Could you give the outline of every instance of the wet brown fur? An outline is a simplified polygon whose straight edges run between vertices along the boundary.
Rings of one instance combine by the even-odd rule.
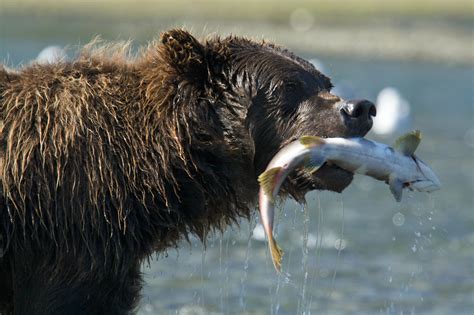
[[[0,260],[0,282],[5,291],[0,301],[6,311],[25,314],[34,310],[38,313],[127,313],[137,305],[141,283],[139,272],[140,263],[155,251],[162,251],[193,234],[204,240],[210,231],[219,230],[250,215],[258,190],[256,178],[274,153],[284,144],[305,131],[304,114],[287,121],[284,112],[277,108],[263,110],[250,106],[261,98],[259,86],[275,84],[276,74],[256,78],[254,73],[274,72],[272,60],[250,61],[264,53],[278,56],[311,73],[328,89],[329,80],[304,61],[290,53],[265,42],[258,43],[239,37],[211,38],[201,44],[185,31],[172,29],[133,57],[127,44],[109,47],[92,43],[73,61],[41,65],[34,63],[15,73],[0,67],[0,181],[3,193],[0,197],[0,246],[5,254]],[[311,187],[341,191],[353,178],[342,173]],[[349,131],[321,126],[317,134],[347,136]],[[329,107],[335,100],[323,100],[326,95],[317,99]],[[301,131],[295,132],[293,125],[301,125]]]

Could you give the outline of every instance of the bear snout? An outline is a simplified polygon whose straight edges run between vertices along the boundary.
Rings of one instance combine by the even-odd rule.
[[[376,116],[376,109],[375,105],[371,102],[367,100],[361,99],[363,100],[353,100],[343,101],[340,105],[340,113],[345,125],[346,125],[352,134],[359,136],[363,136],[372,128],[373,122],[372,117]]]

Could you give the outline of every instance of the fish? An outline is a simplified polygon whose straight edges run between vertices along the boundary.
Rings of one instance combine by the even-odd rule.
[[[431,168],[414,154],[422,138],[420,130],[415,130],[400,137],[391,148],[387,145],[363,138],[324,138],[316,136],[303,136],[297,140],[290,143],[281,149],[272,159],[263,173],[259,175],[258,180],[260,185],[259,196],[259,209],[261,221],[267,238],[273,264],[277,271],[281,273],[281,261],[283,253],[273,236],[273,221],[276,198],[282,185],[289,174],[298,167],[305,167],[310,173],[315,173],[323,164],[335,165],[352,173],[366,175],[388,183],[391,192],[397,202],[401,202],[403,189],[406,188],[422,192],[431,192],[441,188],[441,183]]]

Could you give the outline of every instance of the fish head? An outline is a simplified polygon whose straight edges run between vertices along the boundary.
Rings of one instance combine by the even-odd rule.
[[[323,91],[302,103],[299,108],[297,113],[298,121],[292,125],[292,136],[296,138],[306,135],[324,138],[330,138],[341,137],[346,138],[361,137],[365,136],[372,126],[372,118],[375,114],[375,107],[370,101],[364,100],[347,101],[327,91]],[[288,189],[291,195],[297,200],[302,198],[308,191],[317,190],[328,190],[338,192],[342,192],[352,181],[353,177],[353,173],[336,166],[329,163],[326,163],[319,168],[317,172],[312,172],[310,168],[304,168],[298,169],[288,177]]]
[[[406,184],[408,188],[414,190],[422,192],[430,192],[438,190],[441,188],[441,183],[440,181],[432,169],[425,163],[421,160],[415,156],[413,156],[417,165],[419,171],[415,179],[407,183]]]

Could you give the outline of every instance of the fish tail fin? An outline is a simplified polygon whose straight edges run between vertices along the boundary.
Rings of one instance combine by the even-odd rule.
[[[275,187],[276,181],[276,177],[280,172],[282,168],[283,167],[275,167],[265,171],[265,172],[259,175],[258,180],[258,181],[264,192],[268,197],[271,200],[273,200],[273,191]]]
[[[277,272],[281,272],[281,264],[283,253],[284,255],[283,251],[277,243],[275,239],[274,239],[272,235],[269,235],[269,239],[268,240],[271,257],[274,266]]]
[[[299,142],[306,147],[312,147],[321,145],[325,143],[325,141],[323,138],[316,136],[303,136],[299,138]]]

